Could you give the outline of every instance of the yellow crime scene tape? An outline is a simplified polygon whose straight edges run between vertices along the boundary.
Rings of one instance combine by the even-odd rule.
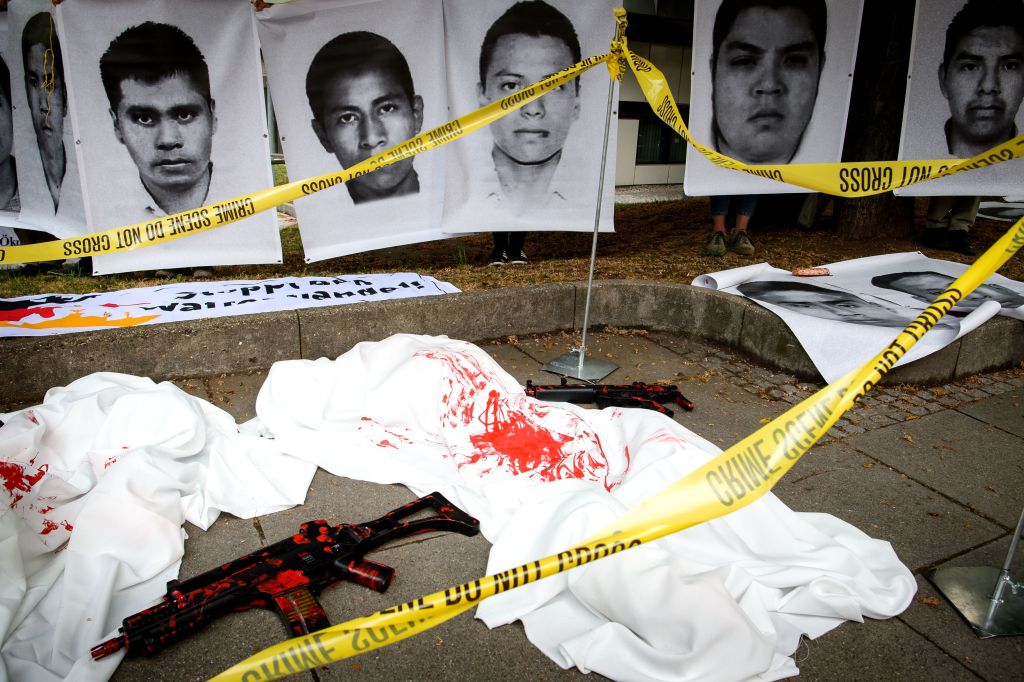
[[[853,370],[795,406],[578,545],[561,552],[362,617],[266,648],[213,678],[214,682],[255,682],[277,679],[387,646],[430,629],[470,609],[490,597],[621,552],[740,509],[763,497],[851,406],[862,398],[948,311],[996,271],[1024,245],[1024,221],[1023,217],[910,323],[885,349],[862,367]],[[621,68],[621,57],[627,53],[634,72],[645,64],[618,41],[623,23],[620,15],[620,31],[608,61],[613,77]],[[680,132],[694,144],[677,118]],[[656,69],[649,69],[654,83]]]
[[[0,264],[16,264],[127,252],[215,229],[350,180],[390,164],[441,146],[488,125],[602,62],[607,63],[612,78],[621,79],[628,63],[655,114],[716,165],[837,196],[858,197],[882,193],[896,188],[1024,157],[1024,134],[966,160],[884,161],[750,166],[715,151],[695,140],[685,126],[663,74],[654,65],[629,50],[625,39],[626,11],[615,7],[617,28],[609,53],[590,57],[513,94],[394,146],[341,172],[331,173],[239,196],[161,218],[80,236],[29,245],[0,248]]]

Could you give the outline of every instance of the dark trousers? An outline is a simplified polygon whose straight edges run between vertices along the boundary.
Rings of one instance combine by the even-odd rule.
[[[523,250],[526,236],[526,232],[493,232],[494,250],[497,252],[503,252],[510,256],[516,256]]]

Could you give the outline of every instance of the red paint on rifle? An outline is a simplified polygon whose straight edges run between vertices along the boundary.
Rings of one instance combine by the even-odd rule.
[[[383,593],[388,587],[395,569],[363,559],[365,553],[393,539],[424,532],[451,531],[471,536],[479,532],[479,522],[454,507],[438,493],[432,493],[366,523],[330,525],[323,519],[302,523],[299,533],[185,581],[171,580],[161,602],[123,620],[118,636],[94,647],[91,654],[97,660],[124,648],[129,656],[152,654],[204,627],[215,617],[256,607],[277,609],[293,635],[303,635],[329,626],[328,618],[316,597],[327,587],[345,579]],[[428,507],[439,512],[432,517],[401,521]]]

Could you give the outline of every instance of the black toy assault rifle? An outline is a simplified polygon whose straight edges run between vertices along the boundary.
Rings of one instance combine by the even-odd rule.
[[[317,598],[324,589],[342,580],[348,580],[379,592],[387,591],[395,569],[363,559],[365,553],[396,538],[434,531],[450,531],[473,537],[479,530],[479,522],[452,505],[440,493],[434,492],[366,523],[330,525],[322,519],[301,524],[299,533],[183,582],[169,580],[166,594],[161,602],[123,620],[118,636],[94,647],[91,651],[93,659],[102,658],[124,648],[127,656],[151,655],[199,630],[221,614],[258,607],[278,610],[294,635],[299,636],[330,626],[328,618]],[[432,516],[405,522],[401,520],[431,506],[437,513]]]
[[[528,396],[547,401],[595,404],[601,408],[610,406],[625,407],[639,407],[657,411],[671,417],[674,413],[663,404],[674,403],[689,411],[694,410],[694,404],[688,399],[673,385],[648,384],[640,382],[618,385],[568,384],[563,377],[559,385],[534,385],[529,379],[526,384],[525,391]]]

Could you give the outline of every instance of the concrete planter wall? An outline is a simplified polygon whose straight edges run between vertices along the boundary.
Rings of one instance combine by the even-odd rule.
[[[567,283],[242,316],[51,336],[0,339],[0,410],[41,400],[46,390],[95,372],[108,371],[147,376],[157,380],[264,369],[280,359],[336,357],[361,341],[379,340],[400,332],[440,335],[475,341],[513,335],[578,329],[583,323],[586,283]],[[687,333],[739,349],[758,362],[792,373],[805,380],[818,381],[820,376],[788,327],[778,317],[746,299],[688,285],[626,280],[594,282],[589,321],[591,330],[608,325]],[[984,371],[1012,366],[1024,360],[1024,323],[999,316],[939,352],[889,373],[887,383],[935,384]]]

